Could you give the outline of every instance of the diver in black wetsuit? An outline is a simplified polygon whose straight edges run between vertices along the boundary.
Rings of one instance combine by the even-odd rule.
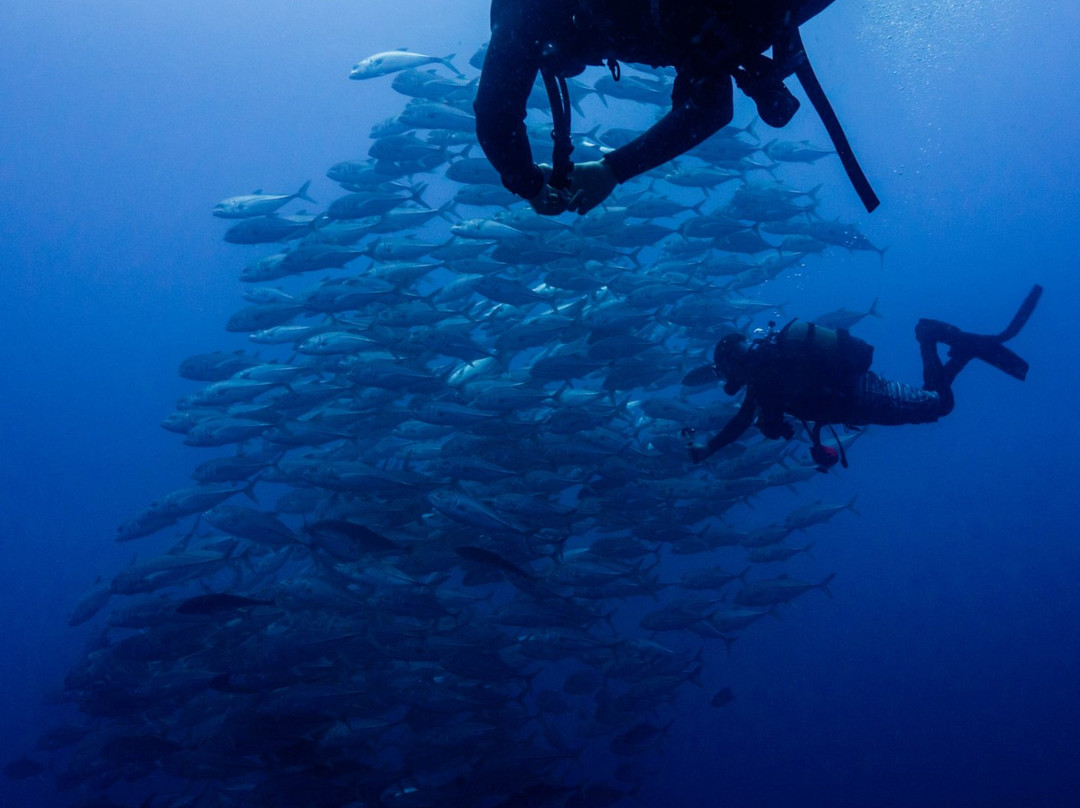
[[[616,186],[689,150],[729,123],[733,114],[732,79],[757,104],[759,115],[769,125],[782,128],[800,105],[782,81],[794,71],[806,87],[809,70],[797,28],[834,0],[493,0],[491,8],[492,33],[474,106],[480,145],[510,191],[529,200],[539,214],[554,215],[568,209],[584,213],[601,203]],[[676,68],[671,111],[642,135],[598,160],[569,166],[541,167],[534,163],[525,127],[526,102],[539,72],[543,72],[553,104],[558,139],[558,107],[564,107],[568,162],[569,104],[557,103],[554,79],[577,75],[588,65],[607,64],[618,79],[618,60]],[[761,53],[772,46],[773,60]],[[810,94],[821,113],[818,97]]]
[[[954,403],[951,383],[971,359],[979,359],[1022,381],[1026,376],[1028,363],[1002,344],[1016,335],[1027,321],[1041,296],[1042,286],[1035,285],[1007,328],[998,335],[975,335],[940,321],[921,319],[915,329],[923,361],[924,383],[922,389],[888,380],[869,370],[873,347],[842,330],[834,331],[795,321],[777,333],[750,343],[738,332],[725,335],[715,347],[713,372],[725,380],[724,391],[730,396],[746,385],[745,401],[730,422],[704,446],[689,445],[691,460],[697,464],[737,439],[755,422],[766,437],[792,439],[795,429],[784,419],[785,413],[805,422],[816,421],[811,433],[813,442],[812,457],[822,467],[831,466],[844,456],[820,443],[821,426],[836,424],[855,426],[872,424],[889,425],[927,423],[951,413]],[[938,343],[949,345],[948,360],[943,363],[938,353]],[[684,429],[684,435],[692,441],[692,431]]]

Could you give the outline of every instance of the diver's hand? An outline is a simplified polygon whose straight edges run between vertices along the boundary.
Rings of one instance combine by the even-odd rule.
[[[570,193],[564,189],[557,189],[548,184],[552,170],[550,165],[542,163],[538,165],[544,176],[544,184],[538,194],[528,200],[535,212],[544,216],[554,216],[567,211],[570,200]]]
[[[537,195],[529,199],[528,202],[536,213],[543,216],[555,216],[567,211],[570,200],[567,190],[559,190],[545,184]]]
[[[570,175],[570,198],[568,209],[583,214],[587,213],[605,200],[615,188],[617,181],[611,168],[604,160],[575,163]]]

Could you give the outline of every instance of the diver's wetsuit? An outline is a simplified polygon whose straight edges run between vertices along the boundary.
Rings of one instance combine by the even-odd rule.
[[[675,66],[677,75],[672,92],[672,109],[657,123],[633,141],[604,156],[618,182],[625,181],[681,155],[729,123],[733,116],[732,71],[747,56],[758,56],[771,45],[780,25],[796,26],[818,13],[834,0],[624,0],[610,3],[611,12],[600,21],[589,17],[578,0],[493,0],[491,8],[492,33],[474,105],[479,144],[509,190],[525,198],[533,198],[544,186],[544,177],[534,162],[524,123],[527,100],[542,65],[560,75],[574,75],[587,64],[599,65],[610,59],[659,66]],[[710,29],[702,44],[703,27]],[[719,19],[723,24],[706,26]]]
[[[937,353],[937,342],[922,343],[926,386],[921,388],[887,379],[872,371],[867,371],[841,384],[834,384],[812,375],[812,369],[796,357],[785,356],[773,342],[760,340],[750,346],[746,361],[747,377],[745,398],[737,414],[708,444],[706,456],[737,440],[756,421],[767,438],[793,437],[793,428],[785,422],[785,414],[803,421],[857,426],[932,423],[952,411],[953,401],[950,385],[955,373],[947,375]]]
[[[705,447],[690,446],[692,461],[699,462],[739,438],[755,421],[766,438],[792,438],[795,430],[785,421],[785,415],[820,425],[813,430],[815,443],[822,424],[841,424],[853,426],[915,424],[933,422],[950,413],[955,405],[951,386],[957,375],[973,359],[979,359],[1018,379],[1025,380],[1029,364],[1004,345],[1023,328],[1041,297],[1042,287],[1035,284],[1004,331],[995,335],[971,334],[938,320],[920,319],[915,330],[923,363],[924,386],[920,388],[886,379],[868,369],[846,379],[842,373],[823,371],[799,352],[787,350],[775,336],[751,343],[740,363],[742,378],[729,379],[724,389],[731,396],[745,384],[747,394],[738,412]],[[941,362],[939,344],[949,345],[948,360]],[[864,367],[868,368],[870,361],[867,355]]]

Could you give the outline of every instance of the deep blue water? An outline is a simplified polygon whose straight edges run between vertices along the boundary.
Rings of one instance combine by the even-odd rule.
[[[998,331],[1036,281],[1047,289],[1040,307],[1014,346],[1032,365],[1025,384],[975,364],[958,380],[956,412],[936,425],[875,430],[856,445],[850,470],[805,485],[801,498],[841,502],[858,492],[859,517],[844,513],[815,534],[815,557],[790,568],[809,576],[836,571],[831,600],[811,592],[776,619],[758,626],[706,672],[707,687],[732,686],[738,697],[720,712],[678,707],[655,775],[640,795],[645,805],[846,806],[1075,806],[1080,792],[1080,635],[1077,544],[1076,300],[1080,74],[1074,53],[1080,10],[1074,3],[960,0],[932,3],[841,0],[803,30],[810,56],[884,204],[871,216],[862,212],[835,162],[823,161],[799,178],[824,183],[822,209],[859,224],[887,257],[838,251],[775,288],[791,315],[865,306],[878,296],[884,317],[859,326],[887,375],[916,382],[920,366],[911,328],[920,316],[938,317],[976,331]],[[67,614],[97,576],[111,576],[141,548],[113,543],[116,525],[159,494],[184,485],[193,465],[189,450],[156,425],[190,384],[176,377],[177,364],[193,353],[234,345],[221,325],[240,304],[236,270],[251,253],[226,244],[208,209],[221,198],[255,189],[290,190],[309,177],[320,202],[335,194],[324,168],[366,152],[369,126],[401,109],[387,82],[348,82],[348,68],[365,54],[400,47],[466,59],[487,36],[487,6],[482,0],[296,4],[283,2],[83,3],[13,0],[0,7],[0,257],[3,278],[0,509],[3,531],[0,697],[0,762],[18,758],[57,717],[44,703],[79,654],[90,630],[67,628]],[[43,780],[0,780],[0,805],[70,805]],[[824,142],[825,135],[807,106],[783,137]],[[767,498],[753,519],[768,522]]]

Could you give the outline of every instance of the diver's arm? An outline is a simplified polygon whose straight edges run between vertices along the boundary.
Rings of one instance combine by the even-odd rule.
[[[719,433],[709,440],[705,446],[690,446],[691,459],[695,463],[700,463],[715,453],[736,440],[752,425],[756,406],[755,396],[748,390],[742,405],[737,413]]]
[[[603,160],[612,170],[616,179],[620,183],[674,159],[700,143],[731,122],[733,114],[731,77],[725,73],[692,76],[684,72],[677,76],[673,93],[673,107],[664,117],[634,140],[606,155]]]
[[[523,3],[503,1],[492,4],[492,35],[485,58],[474,105],[478,141],[488,159],[501,176],[504,186],[512,192],[527,199],[535,197],[544,186],[543,174],[534,162],[525,126],[526,104],[540,66],[539,44],[530,32],[532,28],[524,18]]]

